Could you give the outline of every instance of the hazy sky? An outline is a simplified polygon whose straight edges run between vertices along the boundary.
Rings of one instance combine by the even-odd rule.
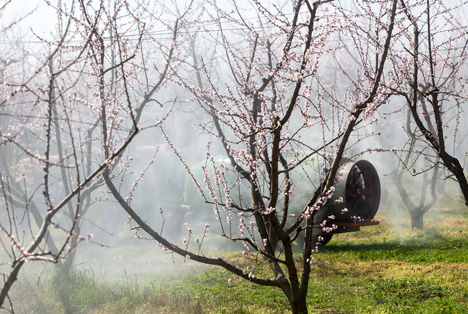
[[[23,35],[26,35],[26,39],[33,39],[30,36],[30,29],[33,28],[39,36],[49,37],[54,28],[56,18],[55,11],[52,7],[50,7],[42,0],[13,0],[7,6],[1,24],[6,25],[13,20],[28,16],[20,23],[21,30]],[[27,16],[32,11],[32,15]]]
[[[38,35],[47,39],[53,39],[52,33],[55,33],[56,17],[56,13],[53,7],[47,5],[44,0],[12,0],[7,6],[4,14],[1,19],[0,24],[7,25],[13,20],[28,16],[20,23],[21,33],[21,37],[25,40],[29,40],[34,41],[35,39],[30,31],[31,27],[36,33]],[[248,9],[250,6],[246,0],[236,0],[237,4],[246,16],[243,17],[249,17]],[[460,5],[461,0],[444,0],[444,4],[450,7]],[[458,15],[465,16],[465,6],[458,10]],[[183,7],[187,0],[174,0]],[[61,2],[71,5],[72,1],[70,0],[64,0]],[[290,4],[283,7],[286,11],[290,9]],[[268,0],[263,3],[266,5],[271,1]],[[285,0],[281,1],[281,3],[288,2]],[[51,1],[53,6],[56,1]],[[343,1],[342,3],[346,4],[349,2]],[[31,15],[27,16],[27,14],[33,12]],[[256,17],[255,13],[252,17]]]

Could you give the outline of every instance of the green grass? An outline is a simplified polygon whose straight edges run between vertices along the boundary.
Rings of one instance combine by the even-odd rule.
[[[411,230],[409,220],[406,216],[395,223],[400,227],[394,227],[394,212],[383,210],[379,213],[381,225],[363,228],[360,232],[336,235],[325,249],[314,256],[308,299],[309,313],[468,313],[468,210],[462,205],[449,203],[429,212],[425,218],[425,231]],[[258,286],[247,281],[239,279],[221,269],[205,269],[175,274],[162,274],[144,270],[137,277],[123,274],[120,280],[109,281],[90,271],[74,271],[68,276],[44,276],[38,284],[35,277],[21,279],[14,288],[13,301],[17,300],[16,313],[288,313],[289,306],[286,299],[278,289]],[[246,265],[255,263],[236,254],[222,253],[237,263]],[[267,270],[257,265],[256,275],[268,276]],[[228,279],[235,279],[232,283],[228,284]],[[28,292],[31,297],[23,298]]]

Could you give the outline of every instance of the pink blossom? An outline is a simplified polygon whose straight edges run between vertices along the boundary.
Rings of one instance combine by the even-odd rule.
[[[274,207],[270,207],[264,211],[264,215],[268,215],[274,212],[275,210],[275,208]]]

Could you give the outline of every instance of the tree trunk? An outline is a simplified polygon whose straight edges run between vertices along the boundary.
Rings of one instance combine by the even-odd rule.
[[[70,240],[70,247],[75,248],[75,252],[72,254],[68,254],[65,259],[62,263],[57,263],[57,269],[58,273],[70,275],[70,273],[74,264],[74,260],[76,256],[76,250],[78,249],[77,244],[78,246],[78,241],[76,237],[72,237]],[[75,230],[76,234],[80,234],[80,229],[78,226]]]
[[[308,312],[306,301],[306,295],[301,295],[299,299],[297,300],[291,300],[290,302],[291,310],[293,314],[307,314]]]
[[[424,211],[418,208],[416,208],[410,211],[411,221],[412,228],[416,228],[420,230],[424,229],[423,228],[423,225]]]
[[[74,308],[72,300],[73,296],[71,292],[72,287],[70,285],[74,280],[73,276],[76,276],[72,272],[71,267],[65,267],[61,266],[63,267],[58,268],[53,278],[55,293],[58,297],[63,308],[65,314],[71,314],[76,313],[76,308]]]

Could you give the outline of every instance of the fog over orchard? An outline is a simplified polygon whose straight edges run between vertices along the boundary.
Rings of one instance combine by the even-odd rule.
[[[409,215],[406,207],[422,199],[422,211],[432,208],[435,195],[468,199],[468,185],[464,173],[466,154],[466,37],[464,9],[462,2],[372,1],[230,1],[223,3],[196,1],[60,1],[48,4],[37,1],[22,7],[14,0],[1,3],[0,113],[2,198],[1,229],[4,252],[2,270],[7,275],[0,296],[2,307],[10,289],[25,262],[51,262],[64,270],[76,265],[95,266],[97,255],[116,272],[119,261],[125,269],[139,262],[160,272],[163,255],[174,262],[175,271],[195,262],[220,266],[247,280],[280,288],[289,300],[294,313],[304,311],[311,257],[317,249],[312,230],[333,225],[334,216],[317,223],[314,215],[332,199],[342,166],[366,158],[377,168],[382,186],[381,210],[395,210],[395,218]],[[217,257],[219,251],[236,250],[245,255],[261,255],[271,264],[272,278],[260,278]],[[147,255],[130,262],[119,248],[148,249],[152,245]],[[412,211],[413,227],[423,228],[423,213]],[[293,251],[302,254],[301,276],[293,261]],[[287,274],[279,265],[287,265]]]

